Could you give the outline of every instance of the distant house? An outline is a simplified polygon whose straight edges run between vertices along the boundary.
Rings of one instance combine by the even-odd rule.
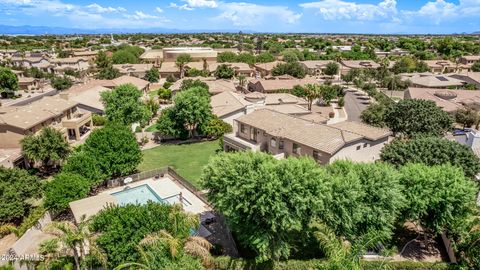
[[[449,75],[450,77],[461,80],[467,83],[467,84],[471,84],[476,85],[477,90],[480,90],[480,72],[468,72],[464,73],[461,73]]]
[[[215,71],[216,71],[217,67],[224,64],[232,68],[235,72],[235,76],[244,75],[242,76],[249,77],[253,77],[255,73],[255,70],[245,63],[223,63],[211,62],[213,63],[208,63],[208,69],[211,75],[214,75]]]
[[[217,79],[210,77],[187,77],[176,81],[169,89],[171,90],[173,95],[174,95],[179,91],[184,80],[199,80],[207,84],[209,88],[209,93],[212,95],[216,95],[223,92],[228,91],[235,91],[236,87],[233,81],[232,80],[222,79]]]
[[[13,67],[30,68],[35,67],[41,70],[46,72],[50,72],[51,63],[50,62],[46,57],[12,57],[10,61]]]
[[[448,60],[426,60],[422,61],[425,62],[429,68],[430,72],[438,74],[449,73],[455,73],[464,71],[468,71],[469,67],[461,64],[457,64],[452,62]]]
[[[392,132],[387,130],[373,127],[357,122],[344,122],[332,125],[320,124],[269,109],[260,109],[236,119],[234,123],[234,133],[224,135],[224,147],[225,151],[249,150],[267,152],[279,158],[289,157],[308,156],[313,158],[320,164],[327,164],[340,159],[347,159],[360,162],[372,162],[378,159],[381,150],[389,141]]]
[[[99,51],[75,51],[72,53],[74,57],[80,57],[84,58],[88,60],[94,59],[97,55]]]
[[[296,85],[304,86],[307,84],[313,84],[318,82],[315,78],[305,78],[303,79],[277,79],[267,80],[263,79],[257,80],[251,80],[248,84],[248,90],[252,92],[270,93],[287,91],[291,91]]]
[[[51,71],[52,71],[57,74],[64,74],[66,70],[82,71],[86,71],[90,66],[89,60],[87,58],[83,57],[71,57],[67,58],[60,58],[52,59],[50,60],[51,66]]]
[[[275,62],[261,63],[256,63],[254,66],[256,70],[259,75],[259,77],[263,77],[270,76],[272,75],[272,71],[278,64],[285,63],[281,61],[273,61]]]
[[[405,93],[405,99],[416,99],[429,100],[435,102],[438,107],[447,112],[454,112],[457,110],[466,106],[473,106],[480,109],[480,91],[462,90],[450,90],[434,88],[418,88],[410,87]]]
[[[324,114],[318,111],[309,111],[307,108],[307,104],[306,100],[287,93],[282,93],[264,94],[257,92],[245,94],[229,91],[225,91],[225,92],[212,96],[210,104],[211,104],[213,113],[222,120],[232,125],[234,120],[246,114],[252,113],[254,110],[268,108],[283,113],[311,120],[317,123],[327,123],[330,110],[326,109]]]
[[[326,68],[329,63],[337,63],[337,62],[330,60],[311,60],[307,61],[301,61],[300,63],[304,66],[307,71],[308,74],[312,76],[319,77],[323,75]],[[340,72],[340,66],[338,72],[339,74]]]
[[[463,56],[458,59],[460,64],[466,65],[470,65],[470,66],[474,64],[475,63],[480,61],[480,55],[472,55],[470,56]]]
[[[79,111],[76,102],[65,100],[59,97],[45,97],[41,99],[24,106],[13,106],[0,108],[0,148],[19,148],[21,139],[30,134],[35,134],[40,131],[43,127],[50,126],[55,128],[62,132],[67,140],[74,141],[79,141],[88,134],[92,126],[92,119],[90,113],[83,113]]]
[[[218,52],[208,47],[173,47],[169,48],[163,48],[163,62],[175,62],[178,56],[184,54],[189,54],[194,61],[203,61],[204,59],[207,61],[216,61]]]
[[[412,87],[435,88],[460,88],[464,86],[466,82],[462,80],[454,78],[455,77],[440,74],[436,75],[432,74],[410,74],[408,75],[404,74],[400,76],[405,80],[409,80]]]
[[[148,71],[155,66],[152,64],[116,64],[112,66],[116,69],[119,70],[122,75],[133,76],[139,78],[143,78]]]
[[[342,74],[346,74],[352,69],[376,69],[380,67],[380,64],[377,63],[371,60],[341,60],[340,73]]]
[[[23,77],[23,76],[18,78],[18,85],[20,90],[28,90],[26,91],[38,90],[39,88],[39,79],[31,77]]]

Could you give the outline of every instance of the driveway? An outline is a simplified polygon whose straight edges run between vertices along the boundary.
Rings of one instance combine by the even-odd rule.
[[[366,95],[362,95],[361,91],[356,91],[350,88],[349,88],[345,96],[345,104],[344,108],[347,113],[349,122],[350,121],[357,121],[361,122],[361,117],[360,117],[363,110],[365,110],[368,106],[368,100]]]

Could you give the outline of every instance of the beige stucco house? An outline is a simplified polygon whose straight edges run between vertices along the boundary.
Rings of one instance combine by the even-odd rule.
[[[50,126],[56,128],[64,134],[66,139],[73,142],[78,141],[87,136],[92,126],[92,122],[91,113],[87,112],[81,112],[77,110],[77,103],[63,99],[58,97],[45,97],[28,105],[22,106],[13,106],[0,108],[0,148],[20,148],[20,142],[25,136],[39,132],[44,127]]]
[[[234,132],[224,136],[224,151],[230,151],[247,150],[267,152],[279,158],[289,157],[308,156],[313,158],[320,164],[327,164],[340,159],[346,159],[359,162],[372,162],[378,159],[383,146],[389,142],[391,134],[389,130],[372,127],[358,122],[343,122],[331,125],[320,124],[269,109],[260,109],[234,120]]]

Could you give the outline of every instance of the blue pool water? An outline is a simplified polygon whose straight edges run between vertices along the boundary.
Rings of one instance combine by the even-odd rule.
[[[110,194],[115,197],[120,205],[123,206],[127,204],[145,204],[149,201],[160,203],[160,202],[164,202],[162,198],[157,195],[146,183],[145,185],[141,185],[136,187],[130,188],[117,192]]]
[[[171,204],[180,203],[179,195],[176,195],[165,198],[161,198],[157,193],[150,188],[148,184],[144,184],[136,187],[124,189],[124,190],[117,192],[111,194],[117,199],[118,203],[122,206],[129,204],[145,204],[149,201],[160,203],[164,203]],[[184,198],[182,202],[184,206],[188,206],[192,204]]]

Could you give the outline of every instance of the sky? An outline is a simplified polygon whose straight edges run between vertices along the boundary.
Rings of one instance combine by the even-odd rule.
[[[0,25],[19,25],[49,26],[88,29],[121,28],[159,28],[189,30],[238,30],[264,32],[366,33],[391,34],[431,34],[468,33],[480,31],[480,0],[290,0],[263,0],[259,1],[245,0],[0,0]]]

